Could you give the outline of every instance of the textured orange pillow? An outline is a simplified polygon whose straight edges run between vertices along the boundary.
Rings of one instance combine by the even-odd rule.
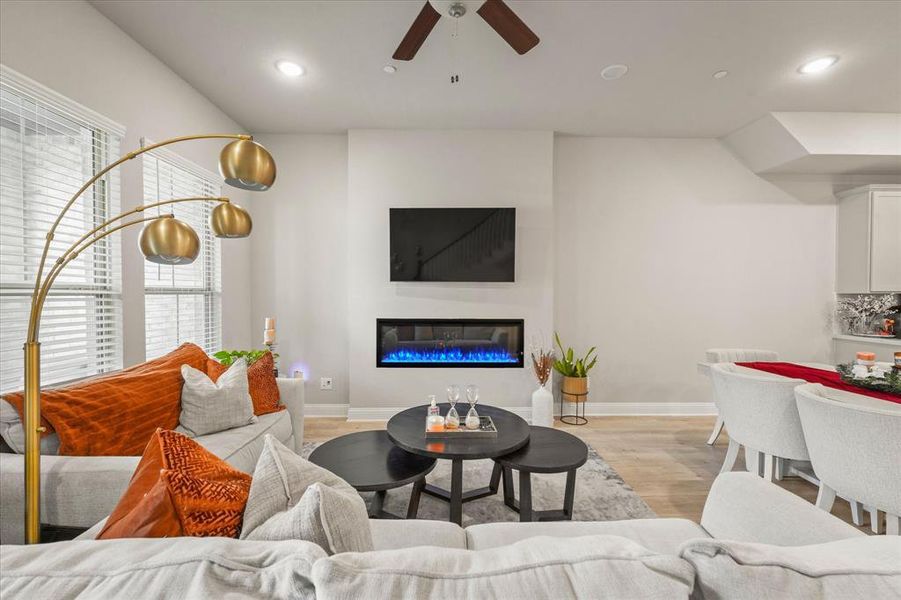
[[[162,357],[113,373],[85,380],[57,389],[46,389],[41,392],[41,416],[58,435],[60,440],[59,455],[96,456],[136,456],[142,453],[150,437],[157,428],[173,429],[178,425],[181,406],[180,402],[182,386],[181,365],[186,364],[204,371],[208,357],[202,349],[194,344],[187,343]],[[18,411],[23,420],[24,393],[19,392],[4,396]]]
[[[255,415],[261,415],[285,410],[285,406],[280,404],[280,396],[274,372],[274,360],[271,352],[266,352],[263,356],[248,367],[249,392],[253,403]],[[214,383],[229,368],[212,359],[208,359],[206,373]]]
[[[251,482],[251,476],[235,469],[183,434],[167,430],[157,429],[147,446],[127,489],[96,539],[140,537],[213,536],[238,537]]]

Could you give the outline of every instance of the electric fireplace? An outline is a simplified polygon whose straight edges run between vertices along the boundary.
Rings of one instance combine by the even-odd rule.
[[[377,319],[376,357],[378,368],[448,367],[483,368],[523,368],[523,333],[524,321],[520,319]]]

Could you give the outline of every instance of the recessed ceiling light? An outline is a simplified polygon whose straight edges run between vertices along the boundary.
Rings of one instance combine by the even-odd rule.
[[[726,70],[720,70],[712,74],[713,79],[722,79],[728,76],[729,72]]]
[[[628,66],[623,64],[617,64],[613,65],[610,65],[601,70],[601,77],[606,80],[613,80],[618,79],[625,75],[628,71]]]
[[[393,74],[397,71],[397,67],[392,65],[385,65],[383,68],[384,73]]]
[[[293,62],[285,60],[280,60],[275,63],[276,68],[284,75],[290,77],[298,77],[304,74],[304,68]]]
[[[799,67],[798,71],[803,74],[813,74],[822,72],[834,65],[839,60],[839,56],[827,56],[812,60]]]

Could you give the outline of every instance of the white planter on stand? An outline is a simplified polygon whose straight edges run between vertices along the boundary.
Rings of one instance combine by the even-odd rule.
[[[532,402],[531,421],[532,425],[549,427],[553,427],[553,414],[554,400],[553,393],[545,386],[541,386],[532,393]]]

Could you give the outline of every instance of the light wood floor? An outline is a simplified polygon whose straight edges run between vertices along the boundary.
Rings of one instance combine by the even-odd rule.
[[[714,422],[714,417],[592,417],[586,426],[573,426],[557,422],[556,426],[579,437],[596,450],[650,506],[660,517],[680,517],[698,521],[711,483],[718,473],[724,459],[728,438],[724,431],[714,447],[705,444]],[[384,422],[372,421],[347,422],[344,418],[306,418],[304,441],[321,442],[350,432],[385,428]],[[812,485],[795,477],[776,483],[813,503],[818,490]],[[850,506],[838,498],[832,513],[851,524]],[[735,469],[744,468],[741,454]]]

